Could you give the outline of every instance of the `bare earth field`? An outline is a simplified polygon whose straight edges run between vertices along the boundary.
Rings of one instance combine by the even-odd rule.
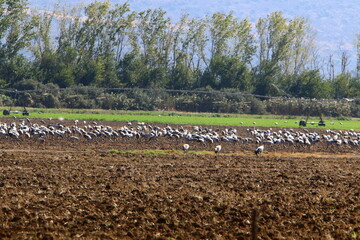
[[[14,140],[2,137],[0,141],[0,239],[250,239],[254,237],[260,239],[360,239],[360,146],[339,146],[322,143],[309,147],[297,145],[281,145],[265,146],[265,153],[259,157],[254,156],[255,143],[222,143],[222,152],[216,157],[214,153],[182,153],[181,149],[183,141],[164,138],[153,141],[142,139],[125,139],[121,138],[96,142],[60,140],[41,144],[31,139]],[[122,151],[129,150],[153,149],[164,150],[164,154],[132,153],[110,153],[111,149]],[[216,144],[191,143],[191,151],[213,151]],[[239,134],[245,134],[245,128],[238,127]],[[116,127],[125,123],[105,123]],[[257,219],[252,217],[257,212]],[[252,233],[257,228],[257,234]]]

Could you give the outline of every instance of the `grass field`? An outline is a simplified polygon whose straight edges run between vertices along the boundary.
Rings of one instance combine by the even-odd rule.
[[[286,116],[264,115],[251,115],[229,114],[207,113],[194,113],[172,112],[146,111],[128,111],[75,109],[28,109],[30,114],[29,118],[41,118],[89,120],[98,121],[130,121],[156,123],[179,124],[215,125],[232,126],[246,126],[269,127],[276,127],[295,128],[299,127],[299,121],[305,117],[301,116]],[[359,119],[346,120],[341,120],[333,118],[325,118],[326,123],[326,127],[320,127],[316,124],[312,125],[308,124],[306,128],[346,129],[360,130],[360,123]],[[307,121],[317,123],[320,118],[311,118]],[[24,117],[19,113],[17,114],[11,114],[11,116]],[[22,111],[21,107],[13,110]]]

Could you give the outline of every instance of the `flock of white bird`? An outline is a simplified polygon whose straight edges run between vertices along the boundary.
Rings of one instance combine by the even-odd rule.
[[[65,126],[62,122],[54,119],[38,120],[37,121],[29,119],[23,119],[9,123],[0,123],[0,135],[5,139],[15,139],[19,143],[25,139],[34,139],[40,143],[45,143],[48,138],[51,142],[57,139],[67,139],[73,141],[84,141],[88,142],[109,140],[114,141],[121,138],[125,141],[132,138],[154,140],[161,138],[175,139],[183,142],[183,150],[188,151],[191,147],[192,142],[202,143],[205,146],[214,147],[213,149],[216,154],[220,153],[222,149],[221,143],[251,143],[256,144],[256,148],[254,152],[258,156],[262,154],[267,144],[272,145],[285,143],[292,144],[298,144],[306,146],[310,146],[320,142],[337,145],[351,145],[358,146],[360,142],[360,133],[353,130],[343,131],[326,130],[321,133],[304,129],[288,129],[280,128],[258,129],[254,127],[247,129],[243,136],[239,135],[236,128],[213,129],[210,127],[197,126],[187,127],[182,126],[178,127],[169,126],[161,127],[141,122],[128,122],[117,128],[92,122],[80,121],[76,120],[69,126]]]
[[[271,128],[267,130],[252,129],[254,130],[248,129],[247,131],[251,133],[251,135],[255,137],[255,141],[258,143],[271,144],[283,143],[287,142],[292,143],[298,143],[308,145],[312,145],[318,142],[325,142],[330,144],[341,145],[353,145],[358,146],[360,142],[360,133],[353,130],[345,130],[347,131],[340,130],[336,131],[328,129],[322,134],[318,132],[314,131],[310,132],[309,130],[305,129],[300,129],[296,130],[290,129],[278,129],[274,131]]]

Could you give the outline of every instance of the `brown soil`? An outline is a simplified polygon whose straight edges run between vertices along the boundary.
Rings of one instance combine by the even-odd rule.
[[[284,145],[266,146],[264,154],[258,158],[252,153],[257,144],[235,143],[222,143],[222,152],[217,156],[211,152],[202,154],[186,153],[170,150],[180,150],[183,142],[179,140],[164,138],[154,141],[121,138],[94,142],[53,139],[44,143],[22,139],[18,141],[0,138],[0,239],[251,239],[256,233],[252,230],[257,228],[257,239],[360,239],[360,166],[359,147],[329,145],[322,143],[310,147]],[[168,154],[124,153],[109,153],[110,149],[120,150],[163,149]],[[190,150],[213,150],[216,144],[208,145],[190,143]],[[237,128],[240,134],[246,134],[245,128]],[[254,212],[257,217],[254,222]]]

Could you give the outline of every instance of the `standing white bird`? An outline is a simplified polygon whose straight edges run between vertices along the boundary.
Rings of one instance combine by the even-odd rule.
[[[222,146],[221,145],[217,145],[214,150],[214,151],[216,155],[216,160],[218,158],[218,154],[219,154],[222,148]]]
[[[222,148],[222,146],[221,145],[217,145],[214,150],[214,151],[216,154],[220,152]]]
[[[184,144],[183,147],[183,149],[185,152],[189,150],[190,147],[189,144]]]
[[[262,145],[258,147],[254,152],[257,156],[260,155],[261,155],[261,154],[264,150],[264,145]]]

